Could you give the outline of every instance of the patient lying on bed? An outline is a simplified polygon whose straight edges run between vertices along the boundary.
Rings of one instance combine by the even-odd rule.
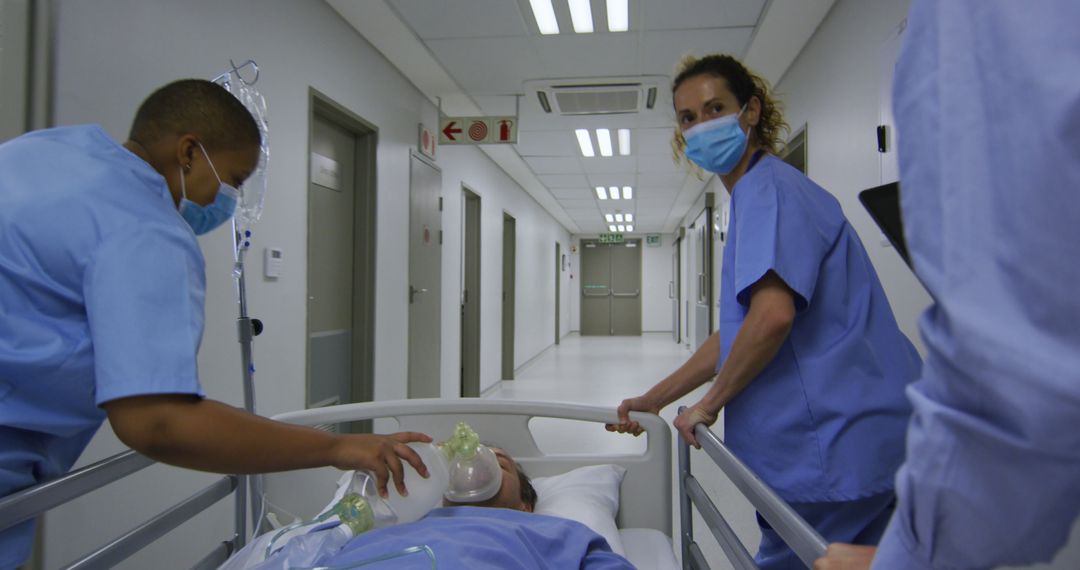
[[[502,450],[493,447],[502,470],[502,484],[497,495],[482,503],[456,504],[444,500],[444,507],[434,509],[419,521],[369,530],[351,539],[344,546],[325,553],[317,559],[317,565],[340,568],[363,563],[363,569],[392,568],[432,568],[432,558],[439,568],[497,569],[510,568],[581,568],[593,570],[620,570],[634,568],[625,558],[612,552],[606,540],[581,523],[563,518],[532,514],[538,497],[529,478],[515,461]],[[256,568],[294,567],[285,560],[289,553],[282,551]]]

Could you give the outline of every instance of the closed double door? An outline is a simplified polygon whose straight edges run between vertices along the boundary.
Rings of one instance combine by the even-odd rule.
[[[601,243],[595,240],[582,240],[581,331],[583,335],[617,336],[642,335],[641,283],[641,240],[629,240],[623,243],[611,244]]]

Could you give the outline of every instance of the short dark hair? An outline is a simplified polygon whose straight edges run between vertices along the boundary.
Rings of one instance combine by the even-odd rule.
[[[537,493],[531,481],[530,477],[526,474],[521,465],[515,462],[520,486],[520,496],[523,503],[529,506],[530,511],[535,510],[537,499]]]
[[[260,146],[262,141],[261,133],[255,120],[242,103],[222,86],[210,81],[199,79],[183,79],[168,84],[154,91],[138,108],[129,135],[130,139],[144,145],[152,145],[165,136],[194,133],[206,149],[233,150]]]

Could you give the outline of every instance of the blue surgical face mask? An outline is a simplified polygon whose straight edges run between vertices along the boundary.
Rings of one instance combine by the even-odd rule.
[[[748,135],[741,130],[738,120],[746,107],[745,104],[739,113],[725,116],[698,124],[683,133],[686,143],[685,155],[702,169],[722,175],[729,174],[735,167],[744,154],[748,144]]]
[[[183,168],[181,168],[181,185],[182,197],[179,208],[179,213],[188,223],[196,235],[202,235],[215,229],[230,219],[234,214],[239,195],[239,191],[235,188],[222,182],[213,164],[201,143],[198,143],[212,170],[219,183],[219,188],[214,201],[206,207],[186,199],[186,186]]]

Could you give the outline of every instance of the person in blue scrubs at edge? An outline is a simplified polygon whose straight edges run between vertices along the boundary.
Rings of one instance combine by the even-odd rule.
[[[903,390],[921,370],[920,356],[899,328],[866,251],[835,197],[774,155],[787,125],[765,82],[731,56],[713,55],[699,59],[687,58],[672,86],[678,126],[674,146],[702,169],[717,174],[730,194],[730,218],[721,271],[720,327],[683,366],[641,396],[624,400],[618,408],[619,423],[607,426],[609,430],[639,434],[642,427],[628,418],[629,410],[655,413],[716,376],[708,393],[675,420],[675,427],[688,442],[698,447],[693,431],[695,424],[711,425],[725,409],[725,444],[828,540],[875,545],[883,532],[894,507],[893,476],[903,457],[904,431],[911,409]],[[765,569],[806,568],[760,515],[762,538],[756,560]]]
[[[154,460],[193,469],[229,473],[255,473],[325,466],[373,471],[384,494],[389,477],[403,488],[403,460],[427,476],[423,462],[405,443],[431,440],[424,434],[405,432],[388,435],[341,435],[271,421],[205,398],[198,379],[196,357],[203,330],[205,283],[204,261],[195,237],[225,223],[233,214],[240,186],[256,167],[261,136],[253,118],[237,99],[220,86],[204,80],[180,80],[156,90],[138,108],[127,142],[118,145],[99,125],[73,126],[31,132],[0,145],[0,402],[0,497],[67,473],[106,417],[120,441]],[[26,561],[33,542],[33,520],[0,532],[0,569],[10,569]]]
[[[1070,0],[1018,3],[1005,0],[913,1],[895,73],[894,100],[905,233],[914,269],[934,300],[919,322],[928,353],[923,374],[908,390],[915,408],[908,433],[906,460],[897,475],[898,507],[878,549],[834,544],[814,569],[978,569],[1056,561],[1052,568],[1079,568],[1075,549],[1055,560],[1080,517],[1080,303],[1075,290],[1080,279],[1080,40],[1080,3]]]

